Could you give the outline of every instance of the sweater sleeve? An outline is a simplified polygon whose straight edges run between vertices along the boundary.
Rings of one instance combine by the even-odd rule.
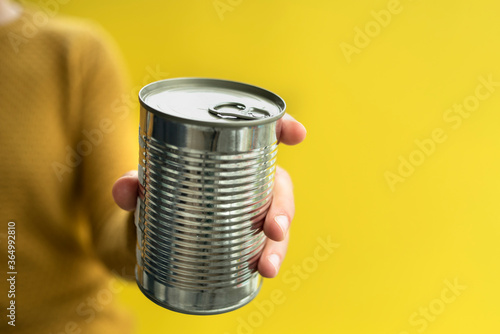
[[[136,239],[132,213],[124,211],[115,204],[111,192],[114,182],[127,171],[137,168],[137,126],[135,122],[137,112],[130,107],[137,97],[130,90],[126,90],[122,61],[112,41],[106,34],[95,28],[90,28],[88,34],[82,38],[80,54],[75,60],[77,69],[74,74],[79,78],[77,103],[73,104],[81,118],[79,135],[76,150],[83,158],[80,170],[79,186],[84,214],[90,225],[93,250],[109,269],[118,274],[127,278],[133,278],[135,260],[135,247]]]

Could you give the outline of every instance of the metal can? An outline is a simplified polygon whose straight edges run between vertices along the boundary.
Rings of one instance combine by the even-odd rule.
[[[262,226],[272,198],[277,152],[276,121],[285,113],[285,103],[279,96],[262,88],[233,81],[203,78],[177,78],[154,82],[142,88],[138,95],[141,103],[139,137],[140,148],[139,169],[140,195],[138,199],[135,221],[137,229],[137,256],[136,277],[139,287],[148,298],[165,308],[187,314],[207,315],[228,312],[247,304],[258,294],[262,281],[257,271],[257,264],[265,242]]]

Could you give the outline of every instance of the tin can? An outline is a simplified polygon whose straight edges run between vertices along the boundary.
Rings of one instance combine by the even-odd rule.
[[[237,82],[203,78],[177,78],[155,82],[143,87],[139,94],[141,106],[139,136],[140,149],[139,170],[140,195],[138,199],[135,221],[137,229],[137,256],[136,277],[139,287],[148,298],[161,306],[181,313],[202,315],[217,314],[234,310],[248,303],[258,294],[262,281],[257,271],[257,264],[265,242],[262,226],[272,198],[277,152],[276,121],[284,115],[285,103],[279,96],[262,88]]]

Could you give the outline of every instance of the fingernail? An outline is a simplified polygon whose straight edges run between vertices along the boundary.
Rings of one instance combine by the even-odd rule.
[[[283,235],[286,235],[286,233],[288,230],[290,223],[288,217],[285,215],[279,215],[274,218],[275,222],[279,225],[283,233]]]
[[[278,255],[276,254],[272,254],[268,256],[269,263],[270,262],[272,264],[276,271],[276,273],[278,273],[280,265],[280,259]]]

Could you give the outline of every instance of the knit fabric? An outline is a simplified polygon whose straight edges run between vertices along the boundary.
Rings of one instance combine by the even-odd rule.
[[[0,333],[108,333],[130,333],[132,329],[130,317],[115,304],[116,297],[123,285],[113,277],[113,272],[131,277],[135,261],[135,233],[131,214],[119,209],[113,201],[111,191],[114,181],[129,169],[136,169],[137,129],[131,120],[134,115],[125,101],[134,98],[125,94],[121,63],[110,41],[99,29],[91,24],[59,18],[42,21],[36,11],[28,9],[15,21],[0,27],[0,183],[0,253],[2,277],[0,285]],[[15,252],[15,304],[16,312],[15,327],[8,325],[7,310],[11,299],[6,298],[9,287],[6,279],[7,267],[7,222],[14,222],[16,229]]]

